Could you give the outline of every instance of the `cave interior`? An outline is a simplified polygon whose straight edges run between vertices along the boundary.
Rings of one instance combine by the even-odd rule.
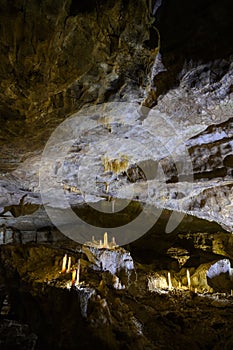
[[[233,350],[233,193],[233,35],[232,0],[137,0],[56,0],[26,1],[0,0],[0,238],[0,350],[81,349],[146,350]]]

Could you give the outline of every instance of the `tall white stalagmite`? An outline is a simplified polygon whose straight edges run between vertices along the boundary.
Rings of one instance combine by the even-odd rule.
[[[170,291],[172,288],[171,275],[169,271],[168,274],[168,287]]]
[[[67,256],[67,254],[65,254],[63,258],[62,264],[62,268],[61,272],[64,273],[66,272]]]
[[[108,235],[106,231],[104,234],[104,243],[103,247],[106,248],[108,248]]]
[[[191,284],[190,273],[188,269],[187,270],[187,276],[188,288],[191,289]]]
[[[69,257],[68,260],[68,266],[66,272],[69,273],[70,273],[71,269],[71,257]]]

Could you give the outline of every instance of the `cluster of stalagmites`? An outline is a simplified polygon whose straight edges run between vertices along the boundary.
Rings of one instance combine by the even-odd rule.
[[[78,261],[77,269],[76,267],[72,267],[71,269],[72,260],[70,256],[69,256],[67,261],[67,254],[65,254],[62,261],[62,266],[61,273],[71,273],[72,275],[71,283],[68,283],[67,285],[68,287],[73,286],[78,286],[80,283],[80,258]]]
[[[115,237],[112,237],[112,239],[110,243],[108,240],[108,235],[106,231],[104,234],[104,238],[103,242],[100,238],[100,240],[96,240],[94,236],[92,236],[92,240],[91,241],[86,243],[87,246],[95,247],[101,249],[101,248],[110,249],[114,249],[118,247],[116,243]]]
[[[96,241],[92,236],[92,240],[83,245],[82,252],[86,255],[91,266],[92,270],[109,273],[110,277],[106,277],[114,289],[125,289],[130,282],[132,275],[135,275],[135,270],[133,260],[129,252],[117,245],[114,237],[113,236],[111,242],[108,241],[108,235],[105,231],[103,240]],[[81,258],[76,262],[73,261],[74,258],[65,254],[62,260],[62,265],[60,274],[63,275],[65,280],[67,280],[67,276],[70,276],[70,280],[66,283],[66,287],[68,288],[75,287],[73,288],[83,289],[89,285],[87,280],[80,282],[80,277],[82,268],[82,264],[87,264]]]
[[[197,293],[227,292],[228,294],[233,295],[233,271],[229,259],[224,259],[203,264],[196,268],[187,268],[183,267],[177,272],[168,271],[152,272],[147,275],[147,287],[150,292],[162,291],[191,291]],[[92,240],[84,245],[82,249],[91,264],[93,270],[107,272],[112,276],[111,284],[114,289],[124,289],[130,284],[130,280],[133,271],[136,277],[136,274],[133,260],[129,252],[116,245],[115,237],[109,244],[107,231],[105,232],[103,243],[102,240],[96,241],[92,236]],[[61,274],[70,274],[71,280],[67,283],[67,287],[82,287],[89,286],[87,282],[80,282],[81,259],[78,259],[78,262],[72,265],[72,259],[65,254],[62,261],[62,265]]]
[[[214,293],[216,292],[223,293],[223,295],[233,295],[233,270],[231,267],[231,262],[227,259],[223,259],[203,264],[202,264],[196,269],[193,267],[189,269],[184,267],[178,272],[163,271],[150,273],[148,277],[147,285],[149,290],[152,292],[164,291],[185,291],[189,290],[196,293]]]

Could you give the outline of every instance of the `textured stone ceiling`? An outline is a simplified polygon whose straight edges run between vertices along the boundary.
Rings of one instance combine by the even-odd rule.
[[[4,208],[25,203],[41,206],[38,183],[38,174],[42,150],[52,131],[64,120],[74,112],[78,112],[77,116],[88,115],[86,120],[90,127],[94,113],[103,115],[98,120],[104,131],[96,130],[96,136],[87,134],[82,142],[74,138],[75,146],[65,165],[55,167],[64,177],[61,182],[66,186],[78,189],[80,184],[76,181],[69,169],[76,172],[79,167],[77,161],[82,152],[88,156],[85,149],[99,136],[108,148],[108,139],[113,141],[123,137],[150,144],[160,136],[159,142],[166,143],[157,154],[157,142],[146,155],[132,145],[131,155],[127,155],[127,147],[122,149],[124,154],[131,157],[125,176],[123,170],[113,184],[115,190],[122,188],[117,197],[127,197],[126,189],[132,187],[132,181],[143,185],[143,177],[135,164],[152,160],[161,164],[165,175],[166,187],[160,187],[156,181],[151,187],[159,188],[160,196],[150,200],[150,204],[189,213],[221,223],[228,230],[232,229],[231,213],[232,207],[231,189],[232,185],[232,67],[231,2],[226,0],[222,3],[215,1],[180,2],[164,1],[158,8],[159,1],[87,1],[83,3],[75,1],[45,1],[28,3],[20,0],[16,2],[1,1],[1,25],[0,112],[1,126],[0,135],[1,149],[0,170],[2,175],[1,200],[2,214],[8,211]],[[181,139],[193,163],[187,176],[193,175],[194,191],[190,186],[182,171],[175,169],[183,156],[177,157],[175,167],[171,158]],[[94,193],[87,185],[85,189],[94,201],[104,196],[100,185]],[[95,160],[99,167],[95,176],[102,177],[101,158],[107,151],[100,148]],[[72,191],[66,195],[73,204],[80,204],[84,201],[78,196],[72,197]],[[129,106],[118,113],[113,106],[117,101]],[[153,108],[148,117],[142,106]],[[125,122],[130,124],[131,131],[124,127]],[[123,125],[114,130],[116,121]],[[111,157],[117,157],[119,152],[113,151]],[[184,176],[177,186],[178,175]],[[153,138],[147,138],[146,132],[150,132]],[[151,184],[155,180],[152,175]]]
[[[70,1],[59,1],[55,4],[49,1],[26,3],[22,1],[1,3],[1,63],[0,107],[1,129],[0,133],[1,149],[1,171],[4,176],[5,188],[13,186],[13,194],[1,199],[2,208],[17,205],[28,189],[36,205],[40,205],[38,182],[38,170],[42,150],[52,131],[68,116],[84,107],[77,116],[85,114],[92,120],[92,113],[103,114],[98,122],[104,129],[110,127],[112,134],[105,136],[96,131],[96,137],[102,137],[107,147],[107,143],[124,135],[141,143],[146,136],[145,127],[153,136],[149,143],[159,137],[154,130],[160,130],[160,142],[167,143],[170,159],[164,147],[157,155],[157,140],[150,150],[151,155],[135,150],[134,161],[129,161],[126,178],[122,181],[115,181],[115,188],[132,185],[126,183],[133,177],[135,182],[142,180],[134,163],[153,160],[162,164],[168,186],[160,187],[161,195],[149,200],[150,204],[191,213],[208,219],[215,220],[231,230],[231,192],[232,164],[231,160],[232,146],[232,60],[230,56],[232,46],[230,1],[224,1],[224,6],[218,2],[202,1],[193,3],[165,1],[158,7],[159,2],[148,1],[118,1],[90,1],[83,4]],[[189,153],[193,169],[189,171],[197,184],[194,192],[183,180],[178,189],[176,184],[178,175],[171,158],[181,139]],[[61,171],[64,176],[61,182],[78,189],[80,185],[66,167]],[[72,152],[67,164],[78,169],[77,154]],[[133,103],[121,111],[116,112],[113,102]],[[152,116],[147,118],[141,106],[153,107]],[[94,193],[89,187],[90,195],[102,198],[102,189]],[[82,147],[92,143],[92,136],[87,136]],[[124,124],[115,131],[112,126],[116,121]],[[131,132],[123,126],[127,122],[132,128]],[[122,149],[127,158],[127,142]],[[180,193],[182,198],[174,198],[174,193]],[[104,156],[104,151],[99,150],[98,156]],[[97,170],[96,177],[101,176],[101,170]],[[173,136],[173,131],[169,123],[177,130]],[[217,204],[213,196],[220,198]],[[14,169],[10,176],[6,174]]]

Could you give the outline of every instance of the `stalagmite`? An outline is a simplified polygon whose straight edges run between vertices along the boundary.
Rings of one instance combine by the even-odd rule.
[[[171,275],[169,271],[168,274],[168,287],[170,291],[172,288]]]
[[[106,231],[104,234],[104,242],[103,246],[104,248],[108,248],[108,235]]]
[[[68,266],[66,272],[69,273],[70,273],[71,269],[71,257],[69,257],[68,260]]]
[[[187,276],[188,288],[191,289],[191,285],[190,274],[189,270],[187,268]]]
[[[76,281],[76,277],[77,271],[76,269],[72,271],[72,280],[71,285],[74,286]]]
[[[116,246],[116,242],[115,237],[112,237],[112,246]]]
[[[66,272],[67,256],[67,254],[65,254],[63,258],[62,264],[62,268],[61,272],[64,273]]]

